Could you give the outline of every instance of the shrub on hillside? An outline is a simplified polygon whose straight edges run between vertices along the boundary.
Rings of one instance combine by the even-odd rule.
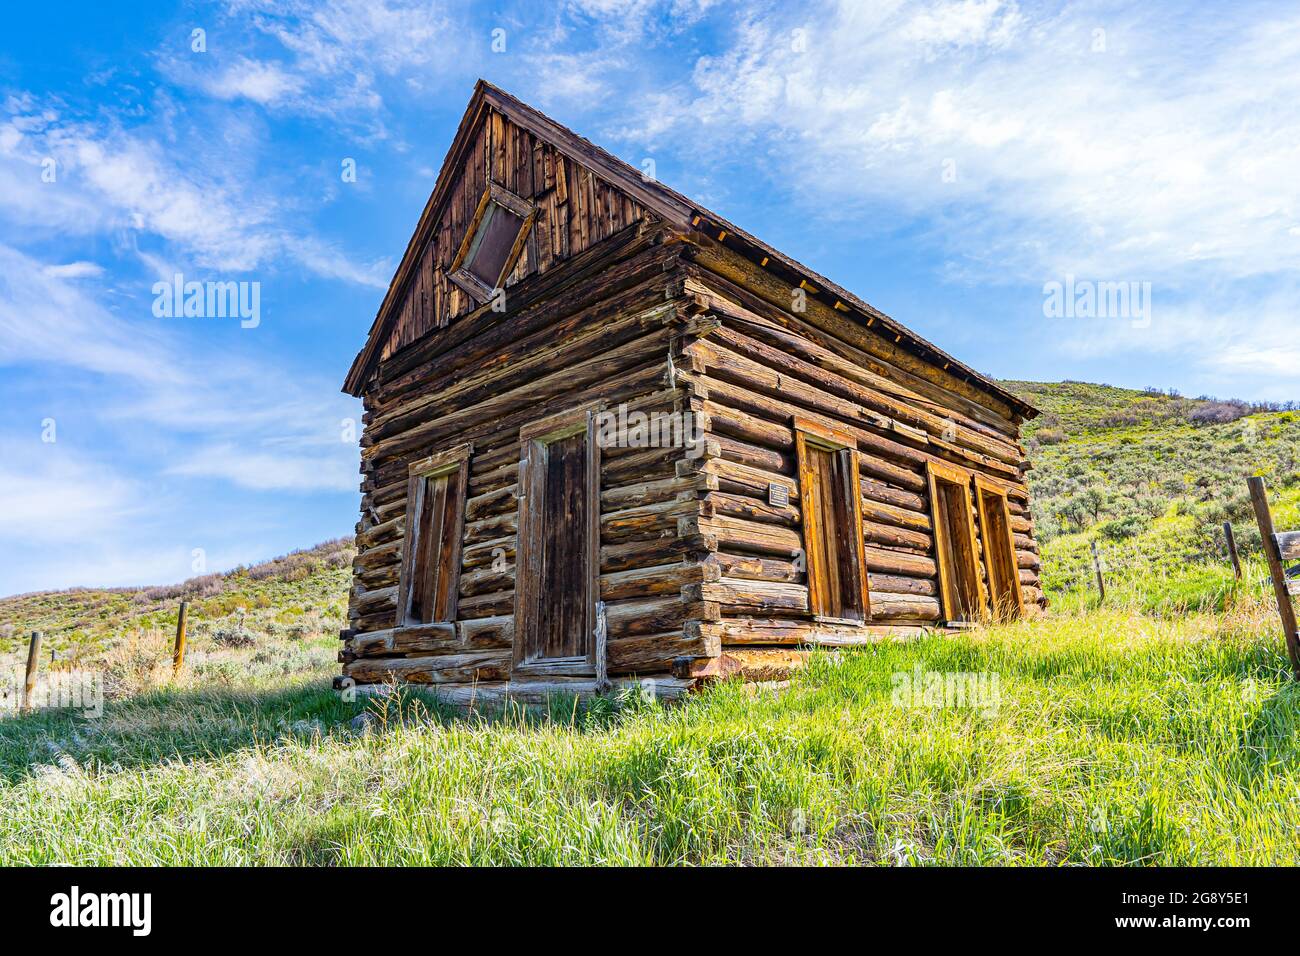
[[[1194,425],[1226,424],[1236,421],[1250,414],[1252,409],[1247,403],[1239,401],[1209,401],[1195,407],[1187,416],[1189,421]]]
[[[213,633],[212,638],[215,643],[221,646],[235,648],[255,646],[259,637],[252,631],[241,624],[216,629]]]
[[[1123,540],[1137,536],[1148,527],[1148,521],[1145,517],[1137,515],[1130,515],[1125,517],[1104,522],[1097,525],[1097,533],[1108,540]]]

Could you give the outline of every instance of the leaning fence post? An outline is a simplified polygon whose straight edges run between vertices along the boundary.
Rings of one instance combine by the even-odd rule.
[[[1235,579],[1242,580],[1242,570],[1234,530],[1231,522],[1225,522],[1223,527],[1229,555],[1234,571]]]
[[[1272,516],[1263,479],[1256,476],[1248,479],[1252,502],[1261,534],[1263,548],[1269,567],[1289,655],[1295,678],[1300,681],[1300,632],[1297,628],[1297,619],[1289,590],[1286,572],[1276,540]]]
[[[1099,603],[1104,603],[1106,595],[1106,590],[1101,561],[1096,542],[1090,542],[1094,568],[1099,595]]]
[[[26,667],[22,708],[24,712],[29,712],[35,688],[42,640],[42,634],[38,631],[33,631],[31,636]]]
[[[182,601],[179,608],[173,658],[173,676],[178,675],[183,665],[186,646],[186,630],[188,602]]]

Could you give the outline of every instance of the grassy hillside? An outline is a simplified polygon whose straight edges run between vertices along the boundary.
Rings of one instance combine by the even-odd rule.
[[[235,685],[255,673],[289,673],[322,668],[336,669],[337,633],[345,625],[353,549],[350,540],[338,540],[247,568],[201,576],[177,585],[132,589],[77,589],[0,598],[0,683],[16,681],[31,631],[42,631],[46,656],[52,649],[57,659],[43,662],[56,669],[92,668],[103,673],[109,697],[122,697],[172,683],[170,661],[180,600],[190,602],[186,682],[204,685]]]
[[[1046,412],[1028,432],[1050,610],[1045,619],[822,655],[780,695],[724,685],[668,708],[632,696],[585,706],[558,699],[545,711],[460,715],[411,692],[385,702],[349,702],[329,689],[353,550],[342,540],[257,566],[164,588],[57,592],[0,599],[0,666],[15,675],[27,631],[42,629],[59,655],[52,668],[86,667],[104,674],[110,701],[98,720],[66,709],[0,719],[0,863],[353,863],[1300,864],[1300,692],[1291,680],[1244,490],[1247,474],[1264,473],[1278,497],[1279,524],[1300,527],[1300,424],[1293,413],[1080,384],[1011,383]],[[191,649],[186,670],[174,680],[169,663],[177,603],[192,601]],[[1248,561],[1244,581],[1233,581],[1215,529],[1227,517],[1236,523]],[[1109,600],[1098,609],[1087,558],[1090,541],[1098,541],[1108,564]],[[938,686],[978,689],[978,697],[926,696]],[[927,694],[899,694],[919,679]]]
[[[1300,412],[1091,384],[1006,382],[1044,413],[1025,430],[1034,469],[1030,475],[1036,531],[1043,551],[1045,583],[1049,598],[1069,605],[1092,577],[1088,545],[1096,540],[1119,587],[1113,597],[1138,601],[1149,610],[1165,609],[1177,614],[1189,606],[1223,606],[1231,583],[1222,524],[1231,520],[1242,554],[1259,555],[1260,541],[1245,479],[1253,475],[1264,476],[1274,497],[1275,517],[1280,527],[1300,527]]]

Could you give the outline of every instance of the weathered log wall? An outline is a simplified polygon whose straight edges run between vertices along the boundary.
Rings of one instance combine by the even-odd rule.
[[[698,589],[698,596],[719,605],[724,621],[704,628],[723,645],[819,643],[845,644],[885,634],[912,633],[941,619],[926,462],[952,462],[988,479],[1008,496],[1025,605],[1037,610],[1041,603],[1038,551],[1029,514],[1023,448],[1017,443],[1018,423],[1006,406],[963,383],[946,381],[942,370],[911,362],[904,369],[878,335],[805,298],[799,313],[792,289],[767,282],[755,265],[705,240],[688,272],[687,290],[721,322],[719,328],[680,344],[673,360],[690,406],[707,429],[704,454],[680,466],[682,474],[700,475],[710,482],[697,515],[681,523],[681,531],[714,572]],[[857,440],[872,623],[860,628],[810,620],[807,579],[799,559],[803,546],[792,421],[795,416],[848,432]],[[789,501],[779,506],[769,505],[769,486],[784,486]]]
[[[514,624],[520,428],[551,414],[597,403],[628,414],[681,412],[686,394],[673,380],[668,361],[672,340],[685,334],[693,322],[682,285],[681,248],[648,226],[635,228],[553,273],[522,288],[508,316],[480,309],[452,328],[413,345],[381,365],[365,404],[362,446],[363,499],[350,608],[351,633],[341,654],[345,675],[362,684],[396,680],[435,685],[455,696],[474,684],[485,692],[510,681]],[[623,447],[617,444],[600,449],[600,598],[606,609],[609,675],[655,675],[666,689],[681,687],[667,672],[674,657],[709,654],[708,640],[685,622],[719,614],[701,599],[683,600],[683,589],[699,583],[704,572],[685,553],[677,534],[677,518],[695,510],[699,481],[677,474],[683,447]],[[396,627],[402,548],[407,522],[407,472],[412,461],[462,443],[472,443],[455,622]],[[577,678],[556,678],[555,690],[586,686]],[[530,694],[543,686],[531,679]]]
[[[608,673],[616,682],[634,675],[654,678],[665,694],[682,692],[698,676],[727,672],[768,680],[791,655],[781,647],[806,644],[840,646],[919,633],[942,619],[926,464],[956,463],[1007,494],[1022,593],[1029,609],[1042,604],[1017,414],[1004,400],[959,371],[919,358],[873,327],[780,282],[759,265],[701,235],[664,226],[625,197],[603,199],[599,181],[514,128],[489,117],[450,208],[451,237],[466,229],[469,202],[489,177],[541,202],[549,238],[528,253],[511,278],[507,313],[447,293],[412,285],[408,309],[365,388],[362,501],[347,640],[340,655],[345,675],[364,685],[396,680],[433,685],[453,699],[594,689],[594,677],[576,674],[547,680],[512,675],[521,428],[556,413],[601,403],[630,412],[691,414],[703,440],[692,447],[601,445],[598,596],[604,607]],[[871,620],[862,625],[816,620],[810,615],[793,421],[797,417],[847,435],[856,442]],[[411,462],[471,442],[455,621],[396,626]],[[772,486],[786,491],[783,504],[769,501]],[[584,211],[577,225],[561,208]]]

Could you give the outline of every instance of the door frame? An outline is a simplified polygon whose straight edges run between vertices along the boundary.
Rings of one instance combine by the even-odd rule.
[[[456,513],[454,529],[449,530],[453,540],[448,579],[440,582],[440,587],[447,589],[445,621],[428,623],[442,623],[456,620],[465,518],[465,502],[468,496],[469,461],[473,451],[473,443],[462,443],[409,464],[405,518],[405,529],[399,571],[397,610],[395,620],[395,627],[418,626],[422,623],[410,619],[417,551],[425,543],[418,540],[419,522],[429,479],[457,473],[460,503]]]
[[[967,469],[951,464],[932,460],[927,462],[927,470],[936,562],[940,586],[941,611],[944,623],[953,624],[975,623],[987,615],[987,602],[977,556],[979,538],[976,532],[973,509],[970,501],[974,476]],[[964,557],[958,556],[948,540],[949,528],[940,518],[938,493],[940,482],[960,487],[965,493],[961,502],[970,543],[969,553]],[[963,569],[971,582],[973,593],[968,593],[975,606],[972,618],[953,617],[953,611],[964,603],[958,600],[959,581],[954,579],[958,569],[949,566],[944,556],[950,549],[964,565]]]
[[[600,551],[600,450],[596,440],[596,414],[602,406],[597,404],[553,414],[521,427],[518,487],[518,524],[516,542],[515,622],[512,661],[512,673],[535,675],[593,676],[597,668],[597,604],[599,597]],[[552,442],[582,434],[586,435],[586,488],[587,518],[584,538],[588,559],[584,608],[584,630],[588,639],[588,654],[569,657],[543,658],[530,655],[527,651],[537,632],[537,621],[533,613],[540,598],[540,564],[544,517],[537,502],[543,501],[546,474],[547,448]]]
[[[800,501],[800,512],[808,589],[808,612],[815,621],[861,625],[872,621],[869,580],[866,563],[859,462],[856,437],[846,430],[829,427],[795,415],[792,422],[795,438]],[[846,456],[849,474],[850,510],[852,559],[857,579],[853,586],[863,614],[862,619],[834,617],[825,613],[827,595],[821,593],[822,582],[827,578],[827,569],[821,567],[820,549],[810,546],[821,530],[816,517],[819,513],[808,463],[808,447]]]
[[[1018,564],[1007,491],[981,474],[976,474],[974,478],[976,500],[980,526],[980,538],[988,584],[990,611],[995,620],[1001,620],[1003,609],[999,607],[996,595],[997,590],[993,562],[993,548],[1005,545],[1008,550],[1011,570],[1014,578],[1011,589],[1015,604],[1005,610],[1015,610],[1012,619],[1024,617],[1024,599],[1020,584]],[[1006,532],[1001,541],[995,541],[990,531],[990,523],[985,503],[985,495],[997,499]]]

